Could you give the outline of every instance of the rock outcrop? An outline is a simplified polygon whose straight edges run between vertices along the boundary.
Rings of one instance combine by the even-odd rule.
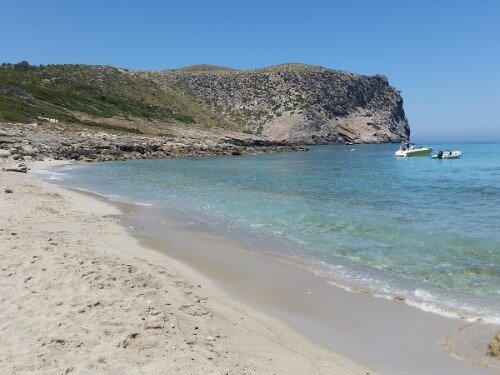
[[[387,78],[383,75],[367,76],[317,67],[298,64],[287,64],[274,67],[245,71],[241,71],[205,66],[201,66],[165,71],[161,73],[148,73],[149,77],[166,87],[174,87],[190,98],[195,99],[215,112],[223,115],[249,132],[261,134],[274,140],[300,144],[319,144],[353,142],[362,143],[398,142],[409,137],[410,130],[403,108],[403,100],[399,92],[389,85]]]

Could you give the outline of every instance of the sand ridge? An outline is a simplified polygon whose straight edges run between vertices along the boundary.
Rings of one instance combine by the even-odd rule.
[[[179,270],[175,263],[164,255],[143,247],[119,224],[118,209],[93,198],[39,181],[31,174],[0,172],[0,374],[40,373],[89,374],[153,374],[168,373],[191,374],[369,374],[375,373],[341,356],[314,345],[281,322],[231,300],[201,276]],[[13,193],[5,193],[4,188],[12,189]]]

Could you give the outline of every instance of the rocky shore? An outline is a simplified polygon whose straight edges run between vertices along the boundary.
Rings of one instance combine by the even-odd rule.
[[[31,125],[16,123],[0,123],[0,159],[12,161],[25,160],[74,160],[92,162],[98,162],[116,160],[164,158],[186,156],[241,155],[256,153],[275,152],[306,151],[304,147],[291,145],[241,133],[217,134],[201,133],[185,136],[169,136],[147,135],[119,132],[112,132],[76,125],[55,124]]]

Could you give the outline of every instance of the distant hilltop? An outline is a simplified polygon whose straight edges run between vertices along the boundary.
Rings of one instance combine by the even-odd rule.
[[[89,125],[118,130],[150,134],[168,133],[174,128],[196,133],[197,129],[219,133],[229,131],[250,134],[276,141],[294,144],[365,143],[396,142],[409,138],[410,130],[403,108],[403,101],[399,91],[389,85],[387,78],[382,75],[368,76],[302,64],[286,64],[246,71],[209,65],[198,65],[161,71],[135,71],[107,66],[71,65],[34,66],[22,62],[17,64],[3,64],[0,68],[0,120],[14,122],[42,121],[46,117],[60,122]]]

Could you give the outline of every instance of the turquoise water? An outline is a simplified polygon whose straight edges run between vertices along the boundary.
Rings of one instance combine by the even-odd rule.
[[[242,157],[219,157],[129,161],[66,167],[50,174],[60,183],[110,196],[115,199],[151,204],[156,211],[174,212],[207,228],[252,242],[258,248],[305,263],[315,272],[336,284],[390,298],[397,296],[405,298],[406,302],[427,310],[471,320],[480,319],[500,323],[500,143],[459,143],[447,144],[427,143],[436,149],[462,149],[463,157],[458,160],[432,160],[428,157],[394,158],[395,145],[322,146],[313,148],[313,152],[254,155]]]

